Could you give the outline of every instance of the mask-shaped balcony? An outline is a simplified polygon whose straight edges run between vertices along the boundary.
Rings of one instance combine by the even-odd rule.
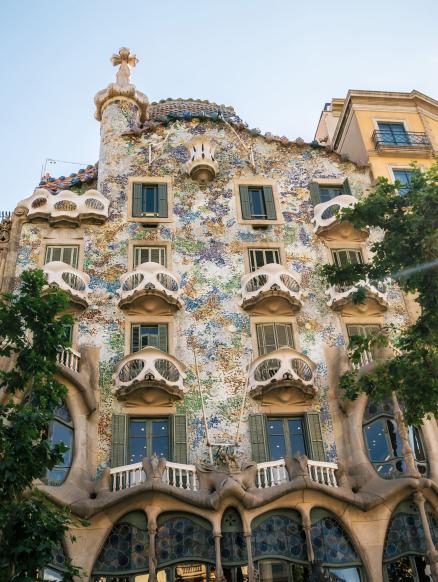
[[[109,200],[96,190],[91,189],[82,194],[79,194],[71,191],[65,190],[55,194],[44,188],[38,188],[31,197],[24,200],[21,205],[28,209],[27,219],[32,222],[35,221],[47,220],[51,226],[58,226],[77,227],[83,224],[102,224],[107,220],[109,212]]]
[[[129,405],[147,404],[152,405],[166,405],[183,398],[183,382],[185,378],[185,366],[171,355],[153,347],[146,347],[139,351],[126,356],[118,365],[114,376],[115,382],[115,388],[114,392],[117,398]]]
[[[281,265],[275,264],[267,264],[253,272],[243,276],[241,292],[242,296],[241,307],[255,315],[286,315],[298,311],[302,305],[301,298],[300,285],[294,277],[286,268]]]
[[[262,400],[266,404],[290,404],[313,398],[318,390],[314,385],[314,375],[315,365],[308,357],[292,348],[288,347],[284,347],[256,358],[249,367],[249,375],[250,395],[257,400]]]
[[[314,224],[314,232],[319,236],[327,240],[345,239],[353,241],[366,239],[369,233],[367,229],[359,230],[355,229],[349,222],[341,222],[338,218],[337,213],[341,210],[348,208],[353,208],[357,202],[356,198],[350,195],[343,194],[323,203],[317,204],[314,208],[314,216],[312,220]]]
[[[186,165],[187,172],[193,180],[195,180],[201,184],[206,184],[214,179],[218,170],[218,164],[215,159],[215,155],[214,147],[209,140],[203,136],[195,138],[188,147],[190,158]]]
[[[385,283],[378,281],[369,281],[368,279],[358,282],[355,286],[341,285],[330,286],[326,293],[329,297],[327,305],[336,311],[340,311],[344,315],[354,315],[358,314],[365,315],[371,315],[383,312],[388,309],[387,288]],[[352,296],[360,287],[364,288],[366,293],[365,301],[362,303],[354,304],[352,300]]]
[[[85,309],[89,306],[88,298],[89,290],[88,286],[90,279],[88,275],[80,271],[61,261],[53,261],[44,265],[43,270],[47,277],[49,286],[55,285],[64,291],[69,295],[72,306],[81,309]]]
[[[184,303],[180,300],[180,279],[178,275],[171,272],[161,265],[154,262],[146,262],[139,265],[136,269],[125,274],[120,277],[121,288],[117,291],[119,298],[118,306],[122,309],[135,310],[142,310],[150,314],[159,315],[168,314],[180,309]]]

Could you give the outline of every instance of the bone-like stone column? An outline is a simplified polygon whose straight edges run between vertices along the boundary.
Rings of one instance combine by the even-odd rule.
[[[156,582],[156,567],[157,563],[156,556],[156,546],[155,544],[157,529],[155,525],[148,525],[149,539],[149,582]]]
[[[221,559],[221,534],[215,533],[214,536],[215,543],[216,569],[216,582],[226,582],[223,571]]]
[[[427,551],[427,559],[430,566],[432,578],[434,582],[438,582],[438,552],[434,544],[431,533],[429,521],[427,517],[425,506],[425,498],[421,492],[417,492],[413,495],[415,503],[418,507],[426,541]]]
[[[254,564],[252,554],[251,532],[245,532],[244,535],[246,543],[248,563],[248,581],[251,582],[255,582],[255,575]]]
[[[402,453],[406,464],[407,470],[404,476],[408,477],[420,478],[420,475],[416,467],[413,452],[409,442],[408,432],[402,411],[399,404],[395,391],[392,391],[392,400],[394,412],[394,415],[397,425],[402,443]]]

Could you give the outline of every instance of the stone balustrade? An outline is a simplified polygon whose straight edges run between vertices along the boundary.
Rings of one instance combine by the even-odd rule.
[[[121,286],[117,293],[119,297],[119,308],[125,308],[130,307],[136,302],[144,297],[153,296],[161,298],[166,303],[176,309],[180,309],[183,304],[180,298],[180,277],[159,264],[154,262],[146,262],[139,265],[136,269],[125,274],[120,277],[120,282]]]
[[[51,226],[78,226],[81,224],[102,224],[107,220],[109,213],[109,200],[102,195],[98,190],[91,189],[82,194],[67,190],[63,190],[55,194],[44,188],[37,188],[32,196],[22,201],[20,205],[28,209],[27,219],[30,221],[43,220],[47,220]]]
[[[79,373],[80,369],[80,362],[81,354],[69,347],[65,348],[60,348],[58,352],[57,359],[57,363],[75,372]]]
[[[388,307],[387,288],[386,284],[380,281],[371,281],[367,279],[355,283],[355,285],[339,285],[331,286],[326,292],[329,298],[327,305],[335,310],[339,310],[346,304],[351,302],[353,294],[357,292],[360,287],[365,289],[367,298],[374,299],[382,311],[386,310]]]
[[[309,476],[311,480],[322,485],[326,485],[330,487],[338,487],[338,484],[335,471],[338,469],[338,465],[336,463],[317,461],[312,460],[308,458],[307,463]]]
[[[265,265],[253,272],[247,274],[242,277],[241,288],[242,301],[241,308],[251,310],[259,303],[268,301],[272,298],[272,304],[275,304],[275,298],[281,298],[287,302],[292,311],[298,311],[302,305],[300,285],[296,279],[284,266],[272,263]],[[271,310],[275,312],[275,307]]]
[[[43,269],[48,281],[48,285],[56,285],[61,289],[67,292],[70,296],[73,302],[77,303],[85,309],[88,305],[88,298],[90,277],[86,274],[61,261],[52,261],[44,265]]]
[[[289,481],[289,477],[284,459],[280,459],[275,461],[270,461],[257,464],[256,487],[260,489],[276,486]]]
[[[176,463],[166,460],[164,471],[161,476],[161,481],[167,485],[181,489],[195,491],[199,491],[199,483],[197,478],[195,465]],[[119,491],[136,486],[146,481],[146,475],[143,469],[143,464],[140,462],[133,464],[127,465],[110,469],[110,478],[111,476],[110,487],[111,491]]]

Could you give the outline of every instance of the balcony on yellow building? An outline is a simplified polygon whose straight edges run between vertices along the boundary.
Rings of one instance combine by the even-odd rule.
[[[373,132],[372,139],[374,146],[377,152],[384,154],[407,156],[424,156],[428,157],[432,155],[432,145],[426,133],[422,132],[412,132],[404,130],[396,132],[390,129],[378,129]],[[396,126],[399,124],[392,124],[391,125]]]

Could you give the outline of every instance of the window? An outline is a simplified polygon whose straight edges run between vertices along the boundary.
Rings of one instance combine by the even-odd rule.
[[[73,423],[68,409],[65,403],[54,410],[54,420],[50,423],[49,434],[49,438],[52,445],[63,443],[68,449],[63,455],[62,461],[49,471],[48,471],[44,480],[48,484],[53,486],[62,484],[66,478],[72,464],[73,452],[73,435],[74,437]]]
[[[338,249],[332,250],[332,254],[333,260],[335,265],[339,267],[343,267],[350,264],[360,264],[364,262],[363,260],[362,251],[355,249]]]
[[[154,347],[164,352],[168,352],[168,328],[167,324],[133,324],[131,328],[131,352],[136,352],[146,347]]]
[[[398,477],[406,471],[402,450],[402,444],[394,414],[392,404],[388,399],[380,403],[371,402],[367,406],[364,417],[364,435],[368,453],[370,460],[381,477],[388,478]],[[419,429],[415,427],[408,427],[410,445],[413,451],[418,471],[424,476],[427,472],[427,461]]]
[[[250,273],[262,267],[267,264],[281,264],[280,255],[280,248],[273,248],[259,249],[255,248],[253,249],[249,249],[249,257]]]
[[[380,143],[398,145],[410,145],[409,135],[406,131],[404,124],[400,122],[395,123],[389,122],[378,122],[378,126],[379,140]]]
[[[413,170],[401,169],[393,169],[393,173],[395,181],[399,181],[402,185],[398,189],[399,194],[403,195],[409,193],[411,186],[411,182],[413,174]]]
[[[72,346],[73,338],[73,324],[65,324],[63,325],[67,347],[71,347]]]
[[[276,211],[272,186],[254,186],[240,185],[239,189],[242,218],[244,220],[265,221],[278,219]]]
[[[297,417],[293,418],[267,418],[267,431],[269,444],[270,456],[271,460],[276,460],[284,458],[288,456],[303,455],[307,455],[307,449],[305,439],[304,417]]]
[[[167,184],[149,184],[133,183],[133,189],[132,212],[132,217],[153,218],[168,218],[168,205]]]
[[[75,268],[79,267],[78,266],[78,261],[79,247],[74,245],[59,246],[51,245],[47,245],[46,248],[44,263],[46,264],[53,261],[60,261],[65,263]]]
[[[308,186],[309,187],[311,200],[314,205],[327,202],[341,195],[351,195],[351,191],[348,179],[345,179],[342,183],[338,182],[331,183],[321,182],[310,182]],[[325,210],[324,218],[328,218],[335,214],[327,215],[328,209]]]
[[[142,263],[151,262],[160,264],[165,267],[167,263],[166,251],[166,247],[162,246],[152,247],[154,246],[134,246],[134,269]]]
[[[137,418],[130,418],[129,423],[128,456],[128,464],[133,464],[142,461],[143,458],[150,457],[155,454],[159,457],[163,457],[169,460],[169,419]]]
[[[262,324],[256,324],[258,351],[259,355],[267,354],[285,346],[288,347],[294,347],[292,324],[276,323],[264,323]]]

